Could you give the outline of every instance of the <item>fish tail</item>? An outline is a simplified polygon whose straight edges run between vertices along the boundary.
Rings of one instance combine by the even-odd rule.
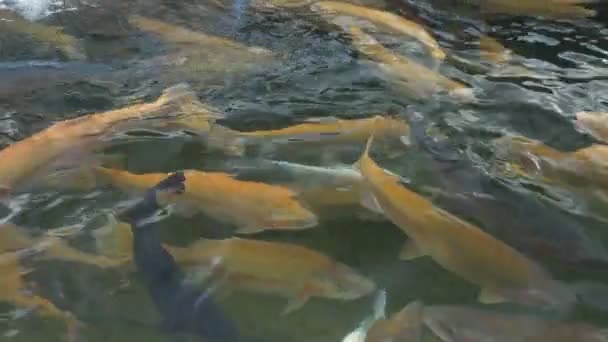
[[[167,105],[179,105],[181,113],[188,115],[200,115],[210,120],[224,119],[225,115],[219,110],[211,106],[201,103],[196,93],[188,83],[182,82],[165,89],[162,93],[158,100],[161,103]]]
[[[374,119],[374,124],[372,130],[368,139],[364,150],[361,156],[358,161],[353,166],[357,169],[359,168],[363,160],[368,159],[369,157],[369,152],[373,143],[376,131],[377,124],[379,120],[379,118]]]

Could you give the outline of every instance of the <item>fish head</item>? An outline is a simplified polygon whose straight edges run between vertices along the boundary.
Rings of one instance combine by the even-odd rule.
[[[329,275],[321,278],[320,284],[324,295],[331,298],[346,300],[352,300],[360,298],[371,293],[376,290],[376,284],[370,279],[360,274],[346,265],[337,263],[338,264],[333,265],[332,270]]]

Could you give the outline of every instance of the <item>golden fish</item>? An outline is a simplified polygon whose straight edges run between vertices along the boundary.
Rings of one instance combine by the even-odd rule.
[[[608,174],[606,167],[606,162],[608,155],[608,146],[602,145],[594,145],[571,152],[558,151],[538,141],[519,136],[506,136],[496,140],[494,144],[496,148],[497,162],[502,172],[511,172],[547,183],[557,183],[573,187],[585,187],[590,186],[608,189]]]
[[[495,39],[486,35],[481,35],[479,41],[479,47],[481,52],[481,56],[490,61],[497,64],[502,64],[507,62],[512,59],[512,51],[506,48],[499,42]]]
[[[200,103],[194,94],[186,84],[180,84],[165,90],[162,95],[154,102],[135,105],[117,110],[96,114],[92,114],[56,123],[44,130],[11,145],[0,151],[0,158],[6,161],[0,168],[0,188],[5,195],[40,173],[46,167],[54,163],[58,163],[71,152],[76,151],[81,152],[101,141],[100,137],[104,134],[111,133],[112,129],[132,123],[133,120],[154,119],[180,124],[184,117],[195,116],[210,120],[219,116],[213,109]],[[184,120],[184,126],[190,123]]]
[[[395,83],[409,96],[419,99],[425,99],[439,92],[447,92],[450,96],[454,96],[460,100],[471,101],[473,97],[472,89],[459,82],[450,79],[430,69],[403,56],[394,53],[357,27],[352,27],[350,31],[352,40],[352,45],[360,52],[376,62],[378,67],[389,77],[392,77]]]
[[[177,203],[183,214],[187,215],[196,212],[201,212],[221,222],[236,225],[238,233],[243,234],[255,233],[270,229],[283,230],[297,230],[309,228],[316,226],[318,222],[316,215],[302,206],[294,192],[286,188],[258,182],[239,181],[227,174],[188,170],[184,172],[186,177],[186,190]],[[130,190],[143,191],[155,185],[166,177],[165,173],[135,174],[120,170],[103,168],[99,167],[95,171],[103,180],[122,190]]]
[[[387,320],[377,322],[368,333],[366,342],[400,342],[419,341],[419,339],[408,339],[404,336],[421,336],[421,330],[424,326],[428,327],[434,336],[433,341],[454,342],[478,342],[491,341],[514,342],[599,342],[608,340],[608,329],[602,329],[586,323],[545,319],[531,315],[496,312],[492,311],[461,306],[424,306],[419,300],[409,304],[402,310]]]
[[[329,144],[352,144],[357,143],[363,145],[375,127],[379,138],[386,142],[392,139],[397,140],[406,145],[410,145],[409,134],[409,125],[403,121],[393,118],[377,115],[369,118],[346,120],[338,119],[334,117],[318,118],[312,118],[307,120],[303,123],[275,130],[264,130],[238,133],[243,137],[272,139],[274,142],[283,141],[290,143],[301,143],[322,144],[325,146]]]
[[[518,1],[508,0],[482,0],[470,1],[468,2],[474,2],[479,4],[482,13],[487,14],[494,14],[499,13],[513,15],[540,16],[556,19],[579,18],[593,17],[598,13],[594,10],[588,9],[581,5],[594,2],[594,0],[545,0],[541,1],[533,0],[522,0]]]
[[[42,25],[42,24],[31,22],[11,12],[4,10],[0,10],[0,32],[11,32],[17,34],[23,34],[39,42],[47,44],[58,49],[67,57],[71,59],[81,60],[86,59],[86,57],[79,46],[78,40],[74,37],[64,33],[62,27]]]
[[[349,267],[313,250],[292,244],[233,238],[221,240],[201,240],[185,247],[164,245],[165,249],[173,256],[177,263],[190,270],[187,281],[197,284],[215,275],[223,288],[281,295],[291,299],[284,313],[295,311],[305,304],[310,297],[320,297],[347,300],[359,298],[373,291],[375,287],[373,281],[361,275]],[[133,255],[132,248],[133,238],[129,224],[112,219],[109,225],[102,228],[96,235],[99,239],[98,251],[111,258],[118,257],[126,262],[131,260]]]
[[[575,302],[575,296],[563,285],[552,279],[537,265],[509,246],[489,235],[477,227],[435,206],[428,200],[403,186],[399,177],[382,169],[369,157],[368,152],[374,136],[371,136],[366,149],[356,166],[360,171],[371,194],[365,201],[375,204],[387,217],[401,228],[409,237],[400,257],[407,260],[428,255],[446,269],[481,287],[479,300],[486,303],[501,302],[506,300],[531,305],[555,306],[566,307]]]
[[[373,23],[391,30],[398,33],[415,38],[423,44],[431,53],[434,58],[441,61],[445,59],[446,55],[437,42],[421,25],[389,12],[344,2],[334,1],[320,1],[311,5],[311,9],[316,12],[333,14],[334,13],[349,15],[366,19]]]
[[[19,252],[7,252],[5,253],[0,253],[0,301],[8,302],[18,307],[30,309],[34,309],[41,315],[45,317],[60,319],[66,322],[68,334],[68,341],[71,341],[76,333],[76,329],[79,323],[75,317],[69,312],[61,310],[48,300],[34,294],[28,294],[22,277],[27,272],[22,270],[19,263],[21,256]]]
[[[128,22],[139,29],[153,33],[174,44],[194,45],[198,48],[210,49],[213,51],[220,48],[229,49],[233,51],[247,52],[254,55],[263,56],[270,56],[271,52],[266,49],[258,47],[249,47],[228,39],[199,32],[192,31],[185,28],[158,20],[137,15],[131,15]]]
[[[70,246],[63,240],[57,236],[53,236],[51,231],[38,238],[33,238],[22,229],[12,224],[5,224],[0,227],[0,253],[7,252],[17,252],[27,250],[45,259],[52,260],[59,260],[71,262],[84,263],[104,268],[117,266],[117,262],[104,256],[91,254],[83,252]]]
[[[601,142],[608,143],[608,112],[580,112],[576,114],[576,125],[578,129],[584,132],[589,134]]]

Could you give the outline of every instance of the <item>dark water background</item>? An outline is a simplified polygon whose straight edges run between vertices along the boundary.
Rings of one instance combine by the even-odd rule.
[[[557,235],[566,219],[581,227],[597,243],[608,246],[608,228],[600,216],[576,212],[565,197],[556,197],[526,184],[501,182],[488,175],[489,141],[506,133],[517,133],[566,151],[589,145],[592,140],[576,131],[572,123],[576,111],[608,111],[608,10],[599,5],[600,17],[572,22],[529,18],[499,17],[483,22],[477,11],[448,0],[419,1],[371,0],[362,3],[403,15],[429,27],[448,54],[474,59],[476,32],[484,28],[516,54],[536,73],[555,76],[551,81],[517,77],[498,79],[475,73],[450,59],[440,67],[442,73],[475,87],[479,100],[471,104],[455,104],[438,97],[415,102],[402,96],[350,47],[348,37],[303,6],[283,8],[264,1],[102,1],[92,4],[66,4],[78,10],[61,11],[39,19],[42,23],[60,26],[80,40],[88,57],[87,61],[67,61],[59,51],[19,35],[0,31],[0,144],[4,146],[33,134],[57,120],[121,107],[137,101],[154,100],[165,87],[184,81],[190,83],[203,101],[226,110],[228,118],[221,122],[230,128],[245,130],[280,128],[309,117],[332,116],[343,118],[366,117],[376,113],[391,113],[407,118],[415,111],[425,118],[425,124],[440,128],[459,157],[467,161],[449,176],[428,150],[415,146],[397,160],[383,161],[382,156],[376,156],[384,167],[408,179],[412,188],[423,193],[430,188],[458,192],[480,190],[503,195],[506,202],[517,201],[511,192],[542,204],[543,211],[513,211],[518,202],[505,207],[506,216],[531,221]],[[255,238],[295,242],[322,251],[372,277],[389,294],[388,312],[392,312],[419,298],[430,304],[474,304],[477,288],[445,271],[429,259],[405,262],[396,259],[405,236],[389,222],[368,222],[346,213],[323,219],[319,228],[295,233],[263,233]],[[159,317],[132,272],[106,271],[72,263],[40,262],[32,278],[41,294],[73,312],[87,324],[83,336],[89,341],[141,341],[190,340],[195,338],[163,335],[157,325]],[[271,296],[236,294],[222,303],[246,335],[266,336],[272,341],[338,341],[371,312],[371,297],[349,302],[315,299],[293,315],[279,317],[286,300]],[[232,71],[232,60],[222,65],[207,63],[205,56],[215,51],[200,51],[200,57],[184,68],[165,63],[175,48],[161,39],[131,27],[126,19],[129,14],[140,14],[271,50],[276,57],[270,62]],[[116,191],[104,190],[85,194],[41,190],[18,197],[10,218],[19,225],[44,229],[85,222],[87,231],[101,225],[100,212],[129,197]],[[221,165],[223,155],[201,153],[202,145],[185,135],[170,138],[150,137],[121,141],[112,150],[127,153],[129,171],[152,172],[190,168],[207,169]],[[63,322],[41,319],[34,314],[12,320],[10,305],[0,304],[0,341],[60,340]],[[194,219],[172,218],[163,222],[166,242],[184,244],[199,237],[223,236],[225,229],[199,215]],[[585,281],[608,285],[605,265],[574,266],[548,261],[544,264],[559,278],[575,283]],[[608,327],[608,293],[599,292],[594,305],[580,305],[571,317]],[[421,51],[399,37],[388,35],[381,40],[394,49],[425,60]],[[492,225],[492,217],[479,215],[485,208],[464,208],[462,215],[485,227]],[[317,162],[313,157],[291,153],[275,157],[297,162]],[[93,240],[86,233],[72,244],[93,252]],[[355,155],[344,157],[343,164],[355,161]],[[10,338],[3,334],[16,329],[20,333]],[[272,183],[272,173],[260,178]],[[450,205],[436,197],[436,204]]]

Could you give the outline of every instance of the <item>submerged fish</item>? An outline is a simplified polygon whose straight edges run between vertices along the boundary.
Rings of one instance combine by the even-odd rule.
[[[29,272],[22,269],[19,262],[24,253],[14,252],[0,253],[0,301],[11,303],[17,307],[36,310],[41,316],[65,321],[67,328],[68,336],[67,340],[72,341],[75,336],[77,326],[80,324],[71,312],[61,310],[48,300],[44,298],[31,293],[27,293],[23,275]]]
[[[284,313],[288,313],[300,308],[312,297],[321,297],[345,300],[353,300],[368,294],[376,288],[373,281],[361,275],[353,269],[318,252],[292,244],[233,238],[224,240],[205,240],[197,242],[185,248],[168,247],[170,252],[180,264],[189,264],[196,267],[212,264],[217,258],[221,260],[218,267],[228,286],[233,286],[237,289],[281,295],[290,298]]]
[[[608,112],[578,112],[576,115],[576,127],[583,132],[589,134],[598,140],[604,143],[608,143]]]
[[[532,16],[540,16],[549,18],[560,19],[593,17],[598,13],[594,10],[586,8],[582,5],[595,2],[595,0],[542,0],[544,1],[530,0],[517,1],[509,0],[465,0],[465,2],[473,3],[479,5],[483,14],[502,14]]]
[[[518,174],[547,183],[560,184],[575,188],[583,188],[587,187],[608,189],[608,172],[606,168],[608,153],[608,146],[602,145],[594,145],[569,152],[556,150],[538,141],[519,136],[505,136],[494,141],[498,165],[505,171],[512,171]]]
[[[546,319],[527,314],[504,313],[488,310],[472,308],[461,306],[444,306],[440,305],[424,306],[422,302],[416,301],[409,304],[388,319],[376,321],[369,330],[365,342],[416,342],[420,341],[467,342],[484,342],[489,341],[512,342],[569,342],[573,341],[582,342],[603,342],[608,341],[608,329],[604,329],[585,323]],[[426,326],[430,331],[431,335],[422,333]]]
[[[274,143],[311,144],[319,144],[325,147],[329,145],[352,144],[359,144],[363,145],[373,130],[376,131],[380,140],[387,145],[394,140],[399,141],[405,145],[409,145],[409,127],[407,123],[398,119],[376,115],[369,118],[346,120],[333,117],[317,118],[312,118],[308,119],[303,123],[279,129],[271,130],[263,130],[238,133],[243,137],[259,139],[270,139]]]
[[[496,64],[502,64],[507,62],[512,59],[512,51],[504,47],[500,42],[493,38],[489,36],[485,35],[481,35],[479,39],[479,43],[480,53],[483,58],[492,62]]]
[[[368,143],[366,150],[356,165],[363,176],[370,194],[365,201],[373,204],[410,237],[399,257],[408,260],[424,256],[429,256],[446,269],[481,287],[479,301],[486,303],[494,303],[508,301],[529,305],[568,308],[577,300],[574,294],[564,285],[554,280],[541,268],[514,249],[471,224],[435,206],[428,200],[405,187],[398,176],[389,173],[380,167],[369,157],[368,152],[373,140],[373,134]]]
[[[202,105],[186,84],[180,84],[165,90],[162,95],[154,102],[135,105],[107,112],[96,114],[92,114],[56,123],[46,129],[13,144],[0,151],[0,159],[5,161],[0,168],[0,189],[3,194],[7,194],[39,175],[47,173],[47,168],[67,161],[72,153],[80,154],[89,150],[102,143],[102,136],[134,121],[142,122],[146,120],[166,122],[179,122],[183,117],[194,116],[200,116],[210,120],[218,116],[210,107]]]
[[[441,61],[445,59],[446,55],[437,42],[428,31],[418,24],[395,14],[389,12],[367,7],[339,1],[319,1],[311,5],[311,9],[316,12],[323,14],[345,14],[366,19],[373,23],[401,34],[415,38],[423,44],[431,53],[434,58]]]
[[[86,57],[79,45],[78,40],[74,37],[64,33],[62,27],[44,25],[39,23],[29,21],[9,11],[4,10],[0,10],[0,32],[8,32],[25,35],[38,42],[47,44],[58,49],[67,57],[71,59],[81,60],[86,59]]]
[[[439,92],[445,92],[454,97],[461,100],[468,101],[473,100],[473,94],[472,89],[459,82],[450,79],[434,71],[403,56],[394,53],[385,47],[369,35],[363,32],[360,28],[352,27],[350,31],[353,46],[360,52],[372,60],[376,62],[378,67],[402,90],[409,96],[419,99],[425,99]]]
[[[161,37],[165,40],[175,44],[190,45],[197,48],[202,48],[214,52],[218,52],[224,49],[233,53],[240,52],[245,52],[253,55],[270,57],[271,53],[269,50],[259,47],[250,47],[231,40],[226,38],[206,34],[202,32],[197,32],[175,25],[158,20],[137,15],[132,15],[128,18],[130,24],[144,31],[148,31]]]
[[[349,267],[313,250],[292,244],[235,238],[220,240],[201,240],[184,247],[164,245],[165,249],[172,255],[176,262],[189,271],[188,281],[199,286],[202,282],[217,281],[219,288],[249,291],[279,295],[290,298],[284,313],[292,312],[300,308],[312,297],[321,297],[334,299],[351,300],[367,295],[374,290],[375,286],[372,280],[368,279]],[[131,260],[133,255],[132,248],[133,237],[128,224],[113,220],[101,231],[97,232],[99,252],[112,258],[117,257],[126,262]]]
[[[311,228],[317,225],[318,221],[316,215],[307,209],[298,201],[296,193],[284,187],[257,182],[240,181],[225,173],[218,173],[190,170],[185,171],[186,179],[186,190],[177,203],[179,211],[186,215],[190,215],[196,212],[201,212],[221,222],[235,225],[239,234],[251,234],[270,229],[281,230],[297,230]],[[109,169],[100,167],[95,170],[102,182],[108,182],[119,189],[141,191],[149,188],[167,176],[163,173],[135,174],[123,170]]]

